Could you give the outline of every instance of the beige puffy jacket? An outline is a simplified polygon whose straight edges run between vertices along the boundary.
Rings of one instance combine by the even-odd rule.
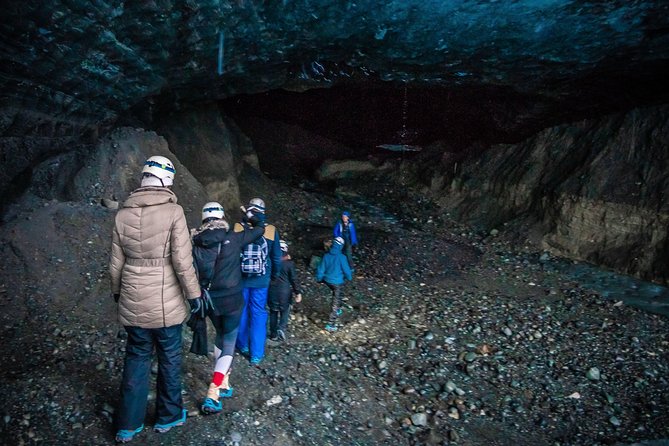
[[[142,187],[133,192],[116,215],[113,235],[110,268],[112,294],[120,294],[118,310],[120,322],[125,326],[134,326],[144,328],[161,328],[183,323],[189,313],[184,297],[184,290],[187,298],[198,298],[201,293],[193,264],[191,243],[186,221],[182,207],[176,204],[177,198],[170,189],[159,187]]]

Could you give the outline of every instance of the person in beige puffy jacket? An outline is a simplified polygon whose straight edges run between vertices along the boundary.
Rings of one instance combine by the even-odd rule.
[[[177,204],[177,197],[170,189],[176,171],[168,158],[153,155],[144,165],[141,187],[133,191],[117,213],[113,230],[110,269],[112,294],[118,305],[118,315],[128,334],[121,390],[121,402],[118,414],[116,441],[122,443],[128,442],[143,429],[148,394],[152,351],[156,347],[159,363],[157,386],[156,409],[157,420],[154,428],[158,432],[164,432],[185,423],[187,411],[183,407],[181,393],[181,359],[182,325],[189,314],[186,298],[191,305],[191,311],[204,311],[200,288],[193,264],[191,241],[182,207]]]

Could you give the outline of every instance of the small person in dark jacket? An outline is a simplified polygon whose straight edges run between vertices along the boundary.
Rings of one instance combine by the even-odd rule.
[[[300,303],[302,298],[299,282],[296,276],[295,266],[288,252],[288,245],[284,240],[280,240],[280,246],[282,255],[280,271],[277,277],[270,282],[269,293],[270,323],[270,340],[275,341],[285,341],[293,293],[295,296],[294,302]]]
[[[336,321],[342,312],[342,305],[341,288],[346,280],[352,280],[352,272],[346,257],[342,253],[342,249],[345,243],[342,237],[335,237],[329,252],[325,254],[317,269],[316,276],[316,280],[320,283],[324,283],[329,287],[332,292],[333,297],[332,308],[328,323],[324,329],[331,332],[337,331]]]
[[[219,399],[228,388],[227,379],[232,362],[244,301],[242,290],[243,286],[240,265],[240,254],[244,246],[262,236],[264,232],[264,225],[257,224],[251,229],[246,228],[239,232],[231,231],[228,223],[224,218],[224,208],[217,202],[209,202],[203,207],[202,216],[203,225],[193,232],[193,254],[201,287],[209,291],[212,305],[209,317],[216,331],[214,374],[201,410],[206,414],[213,414],[222,411],[222,405]]]

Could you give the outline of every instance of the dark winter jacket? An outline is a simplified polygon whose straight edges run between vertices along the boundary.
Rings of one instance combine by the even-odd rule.
[[[232,231],[225,220],[214,220],[205,224],[193,233],[193,253],[201,287],[208,289],[213,300],[235,294],[240,294],[243,286],[240,262],[240,256],[243,246],[259,238],[264,232],[264,227],[246,228],[239,232]]]
[[[272,279],[280,272],[281,259],[280,238],[278,230],[272,225],[265,225],[264,237],[268,246],[268,255],[265,267],[265,274],[261,275],[243,275],[243,288],[268,288]],[[252,227],[248,224],[235,223],[234,232],[247,230]]]
[[[281,294],[288,293],[292,290],[293,294],[301,294],[301,292],[297,278],[295,269],[295,265],[289,255],[282,258],[280,269],[280,273],[270,282],[270,293],[279,293]]]
[[[324,281],[333,285],[340,285],[344,283],[345,279],[352,280],[352,273],[347,258],[342,252],[342,245],[334,243],[329,252],[324,255],[317,269],[316,276],[316,280],[319,282]]]
[[[342,237],[348,244],[350,241],[350,245],[353,246],[357,245],[357,237],[355,227],[353,221],[349,219],[348,226],[348,234],[346,234],[345,228],[343,223],[344,222],[340,221],[335,225],[333,233],[334,233],[334,237]]]

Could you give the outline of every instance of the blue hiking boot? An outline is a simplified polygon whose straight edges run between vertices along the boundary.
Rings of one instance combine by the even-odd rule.
[[[247,357],[250,355],[250,352],[248,348],[244,348],[244,349],[239,348],[238,350],[241,355]]]
[[[220,389],[219,392],[219,397],[222,398],[229,398],[233,396],[233,388],[231,387],[227,389]]]
[[[187,410],[183,408],[181,418],[173,422],[164,424],[160,424],[156,423],[154,427],[154,431],[158,433],[166,433],[174,427],[181,426],[185,424],[187,416]]]
[[[250,360],[251,365],[258,365],[262,362],[263,358],[261,357],[252,357]]]
[[[201,407],[201,411],[205,414],[216,414],[222,412],[222,404],[220,401],[216,401],[210,398],[206,398],[204,402]]]
[[[117,431],[115,439],[116,443],[125,443],[129,442],[134,438],[136,434],[140,433],[144,427],[143,423],[140,427],[134,430],[121,430]]]
[[[329,332],[336,332],[338,329],[336,325],[331,324],[327,324],[325,327],[325,330]]]

